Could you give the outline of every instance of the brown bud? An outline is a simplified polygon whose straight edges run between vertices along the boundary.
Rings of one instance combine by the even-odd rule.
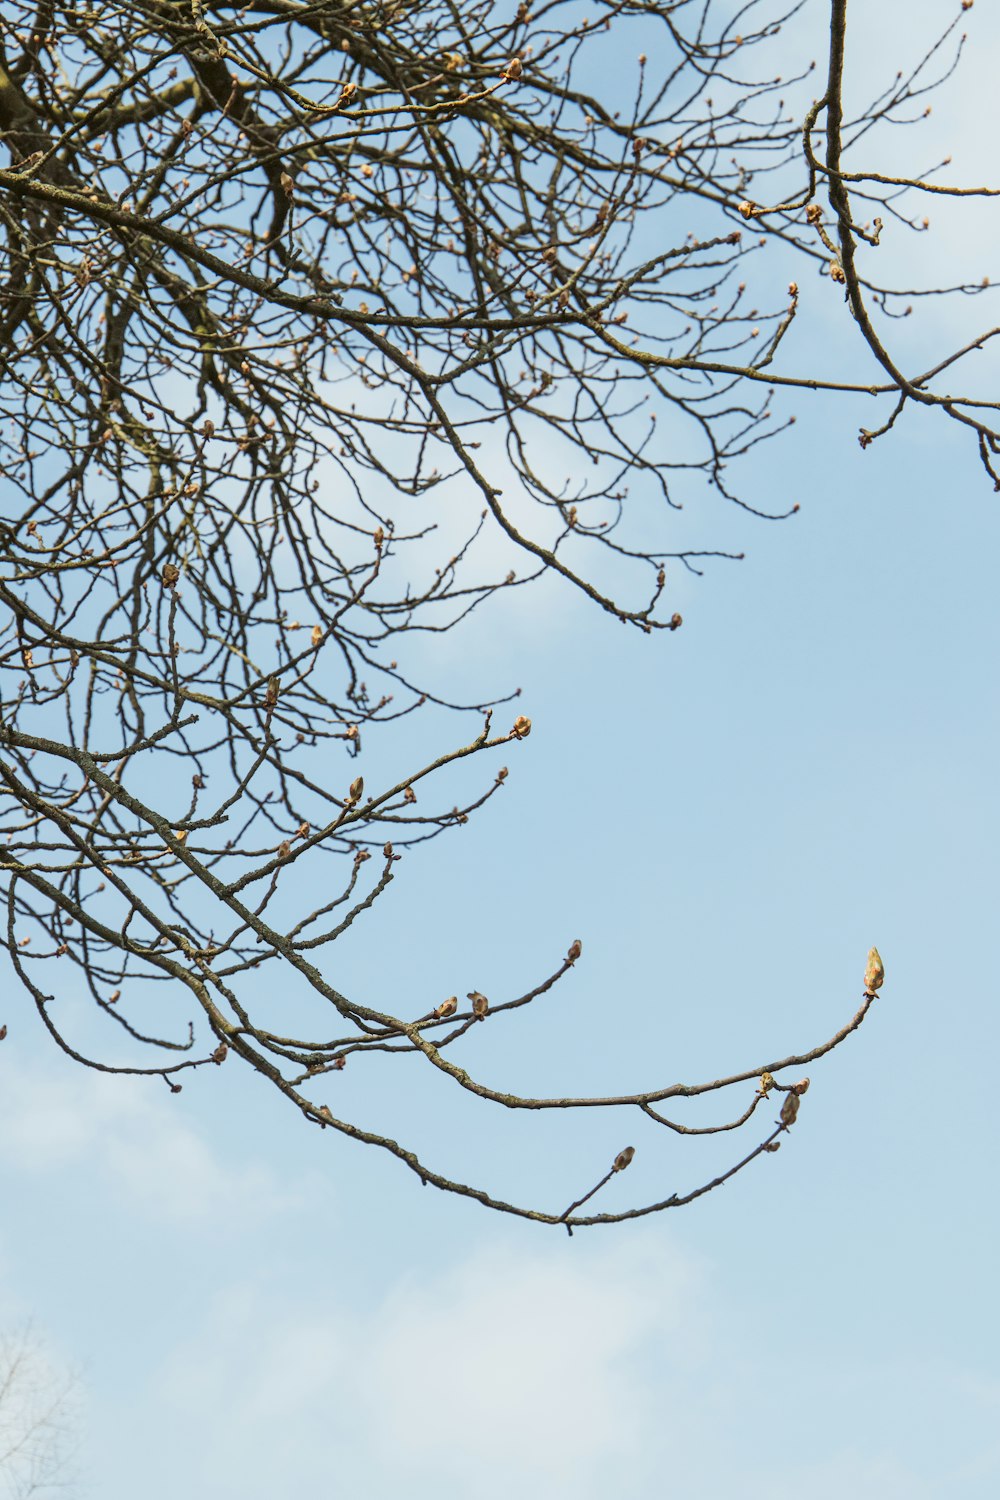
[[[280,844],[277,851],[279,858],[286,859],[291,855],[291,843],[287,840],[283,840]]]
[[[883,984],[885,975],[883,963],[876,947],[872,947],[869,951],[864,979],[865,992],[873,995]]]
[[[391,860],[393,857],[393,847],[391,842],[385,842],[383,849],[383,855],[387,860]]]
[[[738,205],[738,213],[747,220],[750,220],[757,216],[759,210],[757,205],[749,200],[745,200]]]
[[[0,1041],[6,1040],[7,1035],[7,1027],[6,1023],[0,1026]]]
[[[452,996],[447,999],[433,1011],[434,1016],[440,1019],[450,1017],[456,1013],[458,1006],[458,1001],[456,996]]]
[[[332,1061],[333,1070],[342,1071],[346,1064],[346,1056],[342,1055],[337,1055]]]
[[[211,1060],[217,1065],[221,1065],[228,1054],[229,1048],[228,1044],[223,1040],[211,1055]]]
[[[799,1098],[807,1092],[810,1085],[810,1079],[807,1077],[792,1085],[792,1090]]]
[[[373,539],[376,550],[380,551],[384,543],[384,530],[380,525],[373,534]]]
[[[488,1012],[489,1004],[487,997],[479,991],[469,992],[467,999],[471,1000],[473,1012],[477,1020],[483,1020]]]
[[[774,1086],[774,1081],[773,1077],[769,1072],[765,1071],[761,1076],[758,1088],[758,1094],[764,1098]]]
[[[503,75],[503,78],[509,81],[515,81],[522,76],[523,69],[521,59],[515,56],[508,63]]]
[[[204,789],[205,784],[203,776],[199,773],[195,773],[192,777],[192,787],[196,790],[200,790]]]
[[[415,790],[410,786],[406,786],[403,793],[405,803],[413,803],[417,800]]]
[[[669,627],[673,632],[682,625],[683,621],[682,616],[678,613],[673,614],[669,623]]]
[[[829,263],[829,274],[832,280],[838,283],[842,284],[846,283],[846,276],[842,266],[838,259]]]
[[[806,220],[811,225],[817,225],[822,219],[822,207],[814,202],[808,205],[806,212]]]
[[[359,801],[364,791],[364,784],[363,777],[359,775],[351,784],[349,790],[349,801],[352,803]]]
[[[635,1153],[635,1148],[630,1145],[621,1151],[616,1157],[613,1164],[613,1172],[620,1172],[626,1169],[631,1162]]]
[[[515,720],[512,730],[512,735],[519,739],[523,739],[529,735],[532,727],[530,718],[520,714]]]
[[[795,1091],[791,1091],[786,1094],[780,1113],[781,1124],[787,1128],[795,1121],[799,1110],[799,1096]]]
[[[772,1141],[765,1144],[764,1149],[769,1152],[775,1152],[780,1149],[781,1142],[777,1140],[776,1141]]]
[[[323,631],[321,626],[317,624],[313,626],[311,633],[311,644],[315,647],[319,645],[323,637]]]
[[[582,942],[578,939],[572,942],[567,953],[567,961],[570,965],[574,963],[580,958],[582,951]]]
[[[161,576],[163,587],[173,589],[179,579],[180,573],[178,568],[174,563],[169,562],[164,565]]]
[[[267,707],[272,708],[275,706],[278,700],[279,688],[278,678],[271,676],[268,681],[265,693],[265,703]]]

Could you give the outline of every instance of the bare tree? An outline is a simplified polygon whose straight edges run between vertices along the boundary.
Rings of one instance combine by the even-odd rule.
[[[482,1028],[545,996],[580,958],[580,943],[522,996],[490,1001],[479,991],[391,1014],[338,990],[323,971],[324,952],[388,889],[401,849],[461,824],[504,787],[506,768],[490,769],[472,800],[454,806],[447,769],[467,757],[488,763],[529,734],[530,721],[496,702],[462,703],[406,666],[407,634],[450,631],[496,595],[549,575],[642,632],[677,630],[670,577],[721,555],[672,543],[674,510],[706,488],[771,520],[797,509],[793,496],[767,512],[737,492],[729,472],[739,457],[795,419],[785,403],[798,389],[873,398],[885,418],[859,435],[868,446],[910,407],[963,426],[996,485],[996,403],[956,393],[960,357],[996,334],[927,354],[926,367],[907,375],[892,350],[893,321],[925,294],[874,280],[884,227],[922,232],[922,197],[989,191],[880,171],[879,141],[919,114],[962,50],[956,21],[916,65],[850,119],[843,112],[846,0],[833,0],[813,32],[828,58],[815,100],[808,57],[795,76],[776,77],[779,8],[622,0],[493,6],[477,0],[247,0],[112,0],[105,5],[10,0],[2,24],[0,128],[10,164],[1,169],[4,525],[0,539],[3,824],[8,954],[55,1043],[91,1068],[161,1075],[175,1092],[185,1071],[242,1059],[311,1122],[390,1152],[428,1182],[494,1208],[570,1228],[676,1207],[716,1184],[609,1216],[514,1205],[432,1169],[404,1145],[337,1115],[334,1073],[398,1052],[423,1060],[448,1084],[512,1110],[635,1110],[677,1132],[659,1108],[669,1099],[752,1084],[726,1131],[747,1123],[773,1089],[785,1092],[781,1117],[733,1171],[778,1145],[805,1087],[773,1076],[823,1056],[862,1022],[876,990],[869,984],[855,1017],[824,1045],[716,1080],[604,1098],[523,1098],[482,1083],[467,1066]],[[436,707],[479,711],[478,732],[390,785],[364,788],[361,745]],[[823,298],[856,327],[856,378],[784,367],[789,328]],[[60,1021],[59,989],[75,973],[109,1022],[156,1055],[123,1068],[83,1054]],[[286,1034],[260,977],[277,969],[317,1007],[309,1033]],[[143,1005],[159,984],[199,1018],[172,1037],[150,1036]],[[333,856],[345,871],[331,900],[309,902]],[[977,296],[978,282],[933,293]]]
[[[28,1327],[0,1337],[0,1482],[5,1494],[20,1500],[68,1489],[76,1447],[75,1381],[54,1370],[32,1330]]]

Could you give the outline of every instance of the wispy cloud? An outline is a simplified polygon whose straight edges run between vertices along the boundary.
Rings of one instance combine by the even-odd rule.
[[[82,1072],[64,1075],[57,1090],[50,1078],[30,1068],[6,1077],[0,1099],[0,1128],[7,1146],[8,1165],[41,1183],[45,1176],[83,1167],[112,1195],[114,1210],[185,1225],[260,1221],[298,1201],[294,1191],[279,1182],[272,1172],[247,1163],[235,1166],[214,1151],[208,1138],[185,1119],[182,1106],[172,1096],[152,1092],[156,1081],[136,1081]]]

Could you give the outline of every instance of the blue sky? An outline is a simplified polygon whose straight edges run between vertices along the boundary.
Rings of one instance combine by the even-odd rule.
[[[542,1012],[491,1038],[474,1057],[482,1076],[523,1089],[605,1091],[714,1076],[823,1040],[857,1008],[867,947],[879,943],[888,978],[863,1030],[812,1071],[800,1121],[779,1152],[689,1210],[568,1239],[432,1193],[394,1163],[301,1124],[261,1082],[230,1065],[170,1096],[160,1083],[94,1078],[51,1053],[16,989],[4,1006],[11,1033],[0,1055],[0,1327],[32,1320],[55,1366],[81,1372],[84,1488],[106,1500],[196,1494],[259,1500],[302,1487],[345,1496],[600,1497],[650,1485],[699,1497],[794,1490],[812,1500],[995,1496],[1000,1476],[993,1097],[997,1025],[998,506],[968,442],[948,423],[912,417],[866,453],[855,442],[867,405],[799,399],[795,431],[758,451],[745,473],[751,498],[802,502],[794,520],[769,526],[708,505],[698,523],[747,559],[674,584],[685,627],[667,638],[635,638],[555,586],[515,593],[433,648],[435,669],[522,687],[533,736],[510,750],[505,794],[467,827],[407,856],[381,910],[336,946],[336,981],[379,1002],[407,987],[431,1002],[478,987],[500,999],[545,973],[578,935],[585,955]],[[344,1111],[400,1134],[446,1168],[473,1170],[498,1191],[542,1196],[571,1179],[584,1190],[628,1142],[637,1159],[601,1205],[692,1187],[732,1157],[732,1144],[664,1139],[632,1118],[525,1119],[441,1094],[440,1080],[346,1069]],[[974,43],[959,83],[937,98],[926,138],[952,151],[956,181],[986,180],[996,131],[989,57],[1000,43],[997,18],[982,4],[968,18]],[[948,281],[993,272],[991,214],[934,206],[935,233],[884,253],[923,261]],[[868,371],[843,307],[814,283],[785,368],[823,357]],[[933,311],[905,338],[925,366],[991,317],[981,299]],[[953,7],[891,3],[855,49],[857,71],[871,70],[914,17],[930,31]],[[996,390],[996,357],[977,361],[980,384]]]

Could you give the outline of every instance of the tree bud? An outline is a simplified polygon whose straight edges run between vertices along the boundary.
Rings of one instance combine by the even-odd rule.
[[[799,1097],[796,1092],[791,1091],[786,1094],[780,1113],[781,1124],[787,1128],[795,1121],[799,1110]]]
[[[865,991],[869,994],[874,994],[883,984],[885,975],[883,963],[876,947],[872,947],[869,951],[864,979]]]

